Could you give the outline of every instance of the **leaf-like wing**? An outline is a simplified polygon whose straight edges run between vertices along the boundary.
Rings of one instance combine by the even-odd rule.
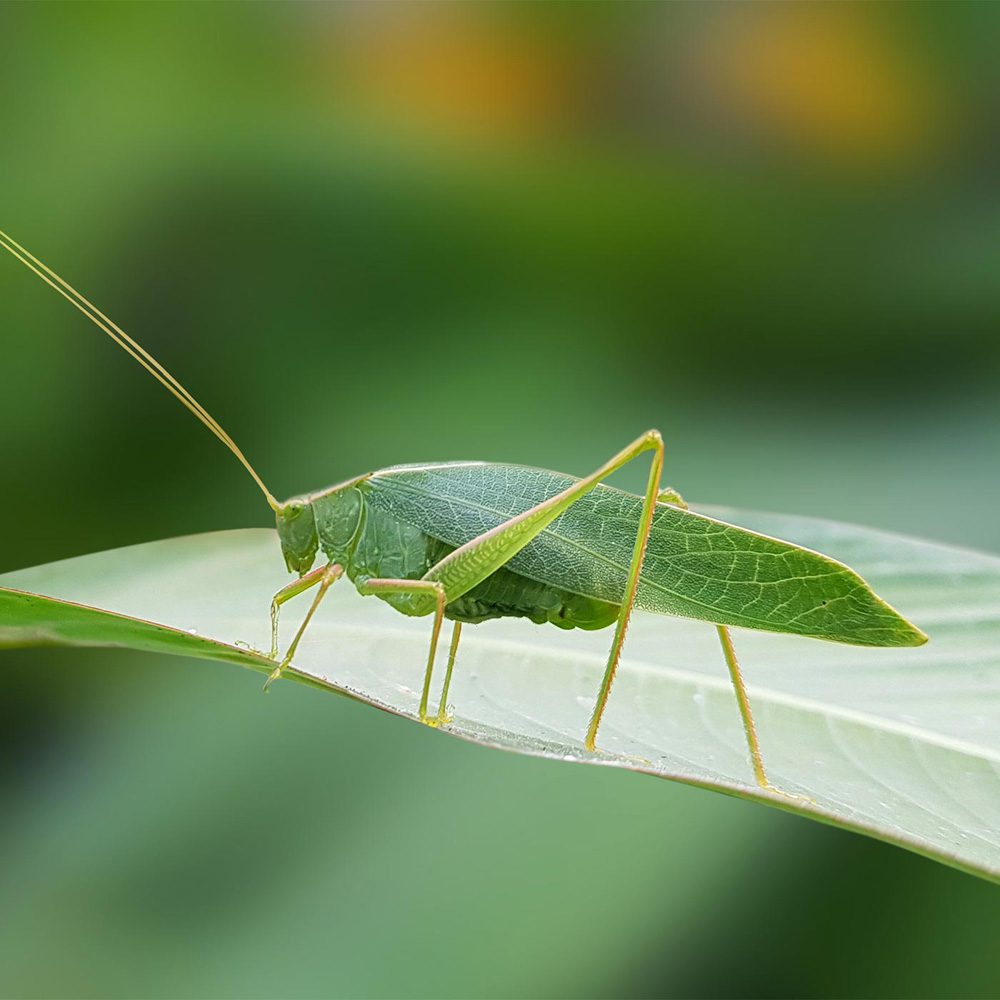
[[[637,597],[638,606],[649,611],[723,624],[869,646],[921,645],[927,638],[873,592],[861,577],[841,563],[811,550],[663,503],[655,515]],[[525,466],[484,463],[444,463],[398,467],[378,472],[361,485],[370,503],[448,544],[458,546],[573,484],[574,477]],[[641,497],[601,484],[569,509],[508,563],[510,568],[523,576],[610,602],[621,602],[643,501]]]

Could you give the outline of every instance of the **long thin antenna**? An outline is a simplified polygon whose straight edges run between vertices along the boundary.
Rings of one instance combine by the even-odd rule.
[[[80,293],[0,229],[0,245],[31,270],[77,308],[141,365],[187,408],[230,450],[246,469],[261,490],[272,509],[277,510],[280,505],[264,484],[243,453],[218,423],[197,401],[158,361]]]

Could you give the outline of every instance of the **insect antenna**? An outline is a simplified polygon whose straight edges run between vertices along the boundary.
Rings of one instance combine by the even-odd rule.
[[[237,445],[218,423],[184,387],[151,355],[79,292],[0,229],[0,245],[53,288],[86,316],[154,377],[186,407],[228,448],[247,470],[263,493],[269,505],[275,510],[280,506]]]

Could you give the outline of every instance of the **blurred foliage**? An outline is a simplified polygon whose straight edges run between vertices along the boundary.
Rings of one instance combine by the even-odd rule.
[[[0,5],[3,227],[95,300],[179,376],[243,446],[277,494],[298,492],[394,461],[478,457],[585,472],[649,425],[668,439],[668,478],[690,498],[830,516],[996,550],[999,201],[996,189],[997,7],[989,5],[152,5]],[[0,991],[7,995],[990,995],[1000,975],[992,943],[1000,906],[993,888],[893,850],[686,788],[487,754],[305,690],[260,697],[254,679],[191,663],[183,677],[150,656],[32,651],[5,654]],[[268,522],[254,487],[202,429],[41,283],[7,260],[0,269],[0,505],[6,526],[0,570],[173,534]]]

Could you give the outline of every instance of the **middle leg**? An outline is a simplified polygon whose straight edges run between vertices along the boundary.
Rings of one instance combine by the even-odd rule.
[[[440,699],[437,720],[438,724],[442,725],[452,721],[447,712],[447,700],[462,628],[462,622],[455,621],[452,634],[445,677]]]
[[[429,694],[437,646],[447,600],[445,588],[441,583],[433,581],[378,578],[366,581],[357,587],[360,594],[401,594],[410,595],[433,603],[434,617],[430,646],[423,687],[419,707],[419,720],[427,725],[436,726],[440,720],[429,720],[427,713]]]

